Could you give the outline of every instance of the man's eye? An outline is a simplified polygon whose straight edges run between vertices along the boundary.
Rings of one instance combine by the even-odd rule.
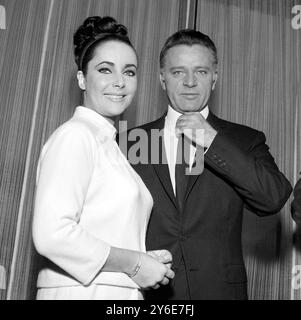
[[[173,75],[177,75],[175,76],[183,74],[183,71],[179,70],[177,70],[173,72]]]
[[[104,74],[108,74],[112,72],[111,71],[109,68],[101,68],[97,71]]]
[[[198,72],[199,74],[204,75],[208,74],[209,73],[205,70],[198,70]]]

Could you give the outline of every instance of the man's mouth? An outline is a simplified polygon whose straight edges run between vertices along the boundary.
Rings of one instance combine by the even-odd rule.
[[[186,99],[190,100],[194,100],[194,99],[198,98],[199,95],[194,93],[184,93],[180,95],[182,96]]]

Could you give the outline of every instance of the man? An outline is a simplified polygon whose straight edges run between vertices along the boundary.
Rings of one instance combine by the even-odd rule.
[[[291,192],[291,185],[278,169],[265,143],[265,137],[263,133],[247,127],[225,121],[213,115],[209,109],[208,101],[217,80],[217,54],[215,45],[208,36],[193,30],[182,30],[171,36],[166,42],[160,54],[160,82],[169,99],[168,111],[159,119],[138,128],[146,132],[148,139],[148,162],[135,164],[129,159],[151,192],[154,202],[153,210],[149,221],[146,244],[148,250],[164,248],[172,252],[175,277],[167,287],[147,292],[147,299],[247,299],[247,278],[242,254],[241,239],[243,208],[245,204],[258,215],[263,216],[276,213],[283,207]],[[204,150],[204,170],[181,177],[177,157],[178,141],[182,142],[183,136],[185,141],[189,141],[189,167],[191,171],[195,163],[199,163],[203,156],[198,150]],[[154,164],[152,132],[164,129],[161,142],[157,147],[159,148],[160,162]],[[129,152],[138,141],[133,141],[133,129],[128,132]]]
[[[298,179],[300,180],[296,183],[293,194],[294,194],[294,201],[293,199],[291,210],[292,208],[292,217],[296,223],[297,225],[301,225],[301,179]]]

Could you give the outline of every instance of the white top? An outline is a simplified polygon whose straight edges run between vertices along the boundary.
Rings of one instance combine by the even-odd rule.
[[[46,287],[80,285],[87,285],[91,283],[97,283],[137,288],[137,284],[124,273],[100,271],[110,253],[110,246],[136,250],[145,251],[145,241],[146,229],[153,203],[151,195],[138,175],[132,168],[120,150],[115,140],[116,130],[107,120],[93,110],[83,107],[77,107],[73,117],[57,129],[51,136],[43,148],[38,165],[36,197],[33,224],[33,239],[38,252],[56,264],[45,268],[39,273],[38,282],[38,287]]]
[[[175,170],[176,158],[178,139],[176,135],[175,129],[177,120],[182,114],[173,109],[171,106],[168,106],[167,114],[165,119],[164,132],[164,144],[166,152],[167,161],[169,169],[170,177],[174,192],[176,195],[175,182]],[[190,149],[189,166],[191,171],[194,160],[196,149],[194,145],[190,144]],[[209,109],[207,105],[205,108],[200,111],[200,113],[206,120],[209,114]]]

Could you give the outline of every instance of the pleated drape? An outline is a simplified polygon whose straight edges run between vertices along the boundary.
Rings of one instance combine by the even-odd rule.
[[[0,290],[1,299],[5,299],[8,279],[9,279],[17,223],[24,182],[25,170],[29,144],[30,131],[38,82],[38,76],[41,62],[42,46],[50,5],[49,1],[32,0],[28,1],[8,0],[0,2],[6,8],[6,30],[0,30],[0,109],[0,141],[1,147],[0,166],[0,264],[6,272],[6,281]],[[24,275],[28,266],[22,264]],[[29,235],[22,241],[29,242]],[[21,231],[26,234],[26,229]],[[26,228],[30,228],[27,223]]]

